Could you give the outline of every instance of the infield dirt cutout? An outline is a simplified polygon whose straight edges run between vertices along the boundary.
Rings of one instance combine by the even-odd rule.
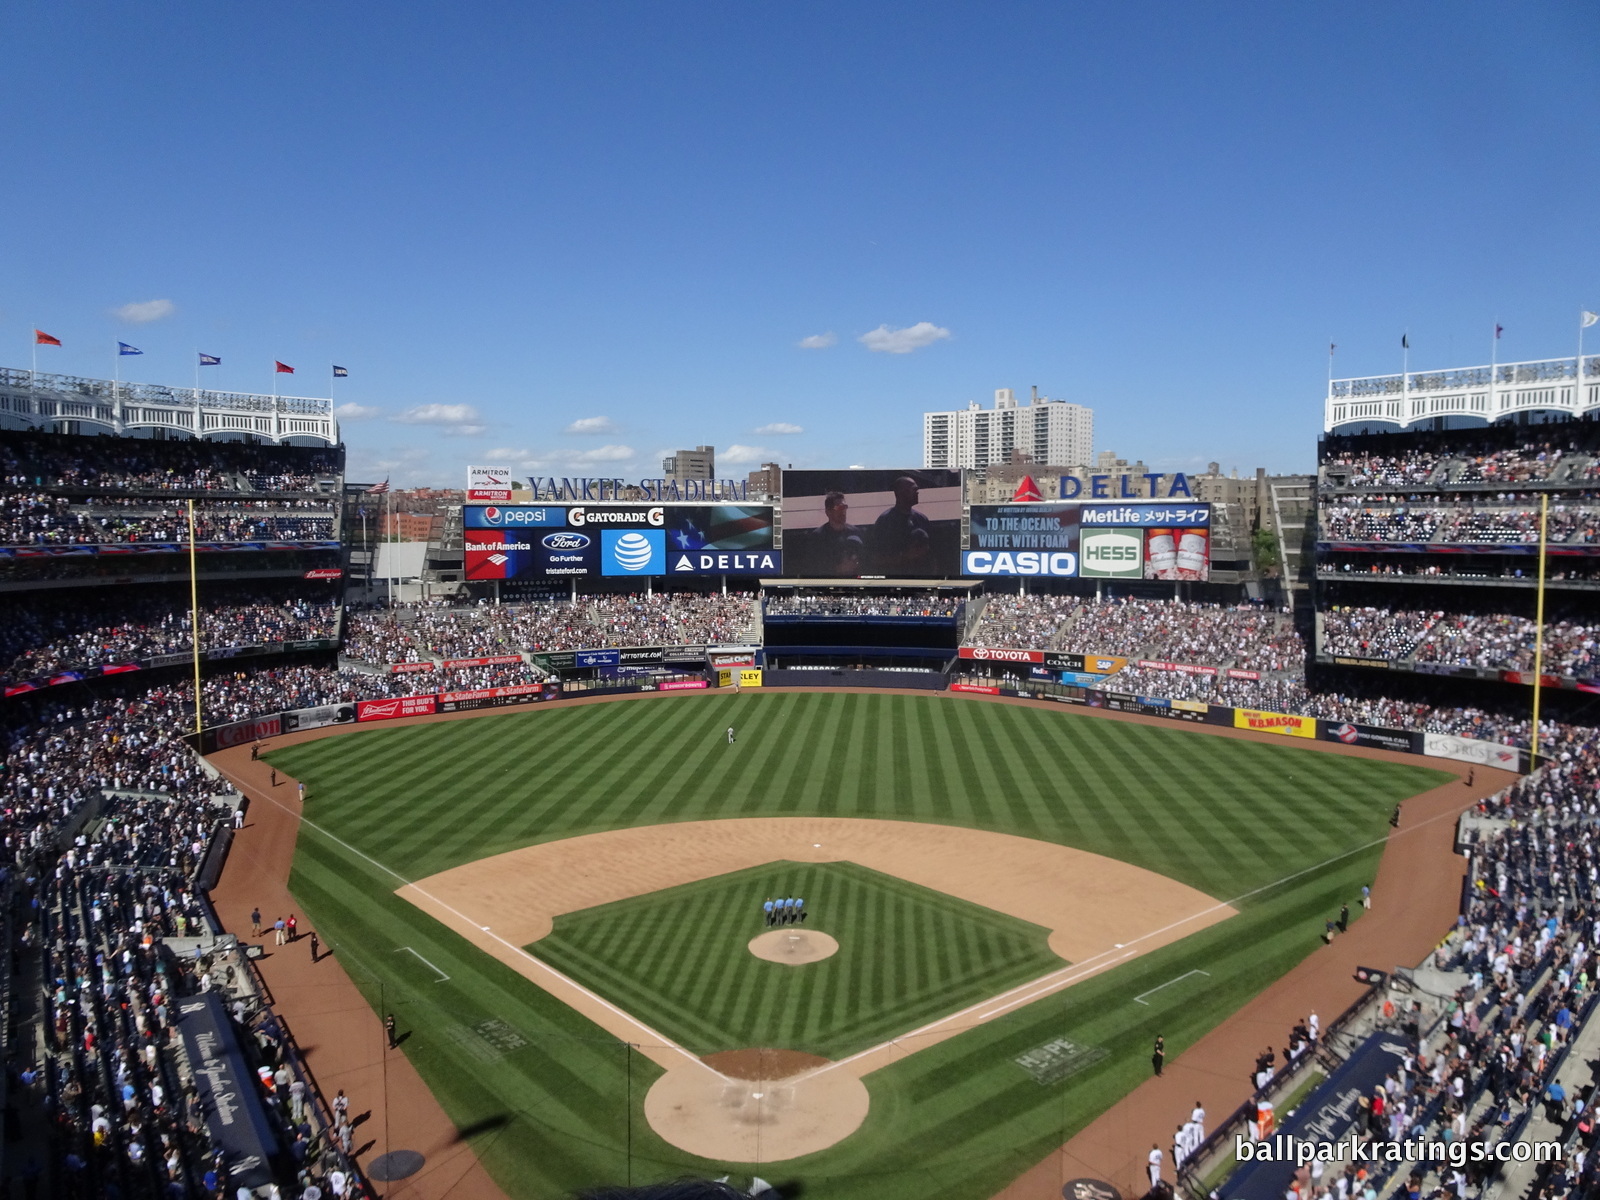
[[[644,1113],[657,1133],[678,1148],[712,1160],[752,1163],[780,1161],[823,1150],[853,1133],[867,1116],[868,1096],[862,1077],[905,1056],[1232,916],[1237,910],[1166,876],[1108,857],[1015,835],[924,823],[848,818],[736,818],[666,824],[587,835],[529,846],[444,871],[398,889],[396,893],[624,1041],[631,1042],[666,1071],[645,1096]],[[699,1057],[521,948],[550,934],[555,917],[777,861],[815,863],[847,861],[1051,929],[1047,945],[1067,963],[1056,971],[834,1063],[788,1050],[752,1048]],[[789,933],[781,929],[755,938],[753,943]],[[790,962],[774,944],[771,959]]]
[[[748,948],[751,954],[766,961],[796,966],[822,961],[838,952],[839,944],[832,936],[816,930],[776,929],[758,935],[749,941]]]

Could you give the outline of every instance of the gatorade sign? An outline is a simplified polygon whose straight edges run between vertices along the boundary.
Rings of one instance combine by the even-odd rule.
[[[1141,578],[1143,574],[1143,538],[1138,531],[1126,529],[1083,529],[1080,536],[1080,573],[1082,577],[1103,578]]]

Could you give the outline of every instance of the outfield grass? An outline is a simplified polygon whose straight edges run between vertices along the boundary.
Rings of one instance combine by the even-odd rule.
[[[1370,881],[1393,803],[1448,778],[1427,768],[1148,725],[950,697],[750,693],[544,709],[471,721],[368,730],[273,752],[268,760],[308,784],[307,817],[406,880],[538,841],[659,822],[762,815],[900,818],[988,829],[1075,846],[1161,872],[1242,908],[1239,916],[868,1075],[872,1107],[863,1129],[835,1148],[763,1171],[768,1179],[804,1178],[816,1194],[848,1200],[973,1200],[987,1196],[1117,1099],[1148,1073],[1148,1040],[1161,1031],[1175,1055],[1317,946],[1323,920]],[[404,1049],[487,1164],[511,1195],[555,1198],[598,1182],[648,1179],[722,1168],[690,1158],[657,1139],[640,1116],[642,1095],[660,1071],[530,983],[391,894],[398,879],[309,828],[298,846],[291,888],[374,1005],[382,999],[413,1032]],[[1040,1085],[1014,1058],[1061,1036],[1110,1054],[1062,1084]],[[1131,997],[1195,969],[1211,972],[1131,1004]],[[452,978],[442,984],[398,947],[410,946]]]
[[[1066,965],[1048,948],[1046,928],[851,863],[805,864],[778,862],[560,916],[552,934],[526,948],[680,1044],[701,1054],[760,1046],[796,1050],[838,1060]],[[803,929],[829,933],[841,943],[837,955],[798,968],[757,958],[746,948],[751,938],[767,930],[758,902],[769,896],[805,898],[811,915]]]

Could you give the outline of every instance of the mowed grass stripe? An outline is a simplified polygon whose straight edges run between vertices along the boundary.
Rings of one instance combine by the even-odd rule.
[[[1046,709],[930,697],[749,693],[532,709],[478,720],[360,732],[270,752],[269,761],[308,783],[308,816],[409,879],[517,846],[635,824],[754,814],[872,816],[978,825],[1134,861],[1225,899],[1381,838],[1393,803],[1441,780],[1427,768],[1317,753],[1290,739],[1272,743],[1219,738],[1173,724],[1147,726]],[[1174,1055],[1318,944],[1323,921],[1371,879],[1376,847],[1255,897],[1239,916],[899,1061],[872,1076],[873,1112],[861,1132],[830,1150],[792,1163],[794,1177],[830,1200],[983,1200],[1148,1075],[1148,1041],[1159,1026]],[[633,1174],[634,1182],[730,1170],[674,1151],[651,1132],[638,1107],[660,1069],[391,893],[395,881],[307,827],[302,830],[292,888],[315,926],[367,992],[415,1031],[403,1049],[459,1126],[511,1195],[545,1200]],[[723,902],[644,905],[595,946],[566,948],[595,989],[631,1012],[656,1003],[694,1051],[772,1044],[833,1057],[887,1039],[1061,965],[1045,944],[996,932],[984,910],[953,925],[937,895],[915,903],[800,874],[814,868],[773,863],[771,881],[811,897],[820,927],[873,954],[851,973],[820,963],[797,969],[757,962],[742,947],[761,926],[762,881],[742,884]],[[1061,1035],[1111,1052],[1101,1064],[1061,1085],[1041,1088],[1011,1060]],[[505,1021],[530,1043],[488,1065],[464,1057],[456,1040],[487,1020]],[[1212,972],[1133,1007],[1131,997],[1196,968]],[[411,945],[453,977],[441,985],[396,945]],[[662,975],[691,990],[663,998]],[[740,730],[733,749],[722,738],[729,722]],[[878,912],[877,934],[857,923]],[[1041,954],[1016,966],[1018,947]]]

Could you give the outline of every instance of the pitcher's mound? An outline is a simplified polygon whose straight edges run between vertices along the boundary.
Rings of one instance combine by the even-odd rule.
[[[839,944],[832,936],[815,930],[775,929],[757,936],[748,943],[748,950],[758,958],[788,965],[798,965],[819,961],[838,953]]]
[[[732,1078],[750,1080],[781,1080],[827,1064],[830,1060],[822,1057],[794,1050],[764,1048],[747,1049],[712,1053],[702,1057],[702,1061],[724,1075]]]

